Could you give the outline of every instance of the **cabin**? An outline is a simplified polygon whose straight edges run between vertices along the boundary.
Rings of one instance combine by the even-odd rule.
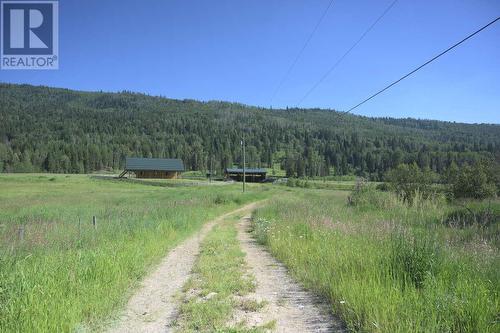
[[[250,168],[245,170],[245,182],[263,182],[266,178],[267,170],[262,168]],[[236,181],[243,181],[243,169],[239,168],[225,168],[225,178],[230,179]]]
[[[122,178],[126,173],[133,172],[137,178],[145,178],[168,179],[176,179],[180,177],[181,173],[185,171],[184,165],[182,160],[178,159],[143,158],[138,158],[126,157],[125,169],[119,177]]]

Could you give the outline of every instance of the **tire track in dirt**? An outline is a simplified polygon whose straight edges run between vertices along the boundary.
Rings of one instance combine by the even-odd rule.
[[[250,216],[246,216],[238,222],[238,237],[242,249],[246,254],[246,261],[250,272],[255,278],[257,286],[255,292],[245,296],[245,298],[268,303],[265,307],[257,312],[245,312],[238,309],[232,319],[232,325],[242,324],[248,327],[256,327],[275,320],[275,332],[346,332],[345,328],[341,321],[333,317],[328,305],[305,290],[289,276],[287,269],[259,244],[254,239],[250,233]]]
[[[133,294],[119,319],[107,332],[113,333],[134,332],[170,332],[172,323],[176,319],[178,304],[175,297],[189,278],[202,240],[215,224],[234,214],[245,213],[256,208],[259,202],[255,202],[220,216],[214,220],[205,224],[199,232],[168,252],[167,256],[158,265],[142,282],[138,290]]]

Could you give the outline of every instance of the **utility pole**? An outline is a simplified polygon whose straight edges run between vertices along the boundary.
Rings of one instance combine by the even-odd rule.
[[[209,179],[210,184],[212,180],[213,168],[213,159],[211,154],[210,157],[210,166]]]
[[[245,191],[246,173],[245,166],[245,146],[244,135],[241,142],[243,153],[243,194]]]

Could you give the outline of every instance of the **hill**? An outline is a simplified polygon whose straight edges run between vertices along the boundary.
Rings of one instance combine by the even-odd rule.
[[[333,110],[309,109],[268,109],[218,101],[202,102],[191,100],[176,100],[128,92],[115,93],[85,92],[39,86],[6,84],[0,84],[0,172],[33,172],[84,173],[108,168],[119,169],[123,167],[125,156],[164,157],[182,158],[189,170],[207,170],[211,164],[218,170],[239,163],[241,158],[240,139],[245,135],[248,165],[258,167],[275,167],[279,164],[291,176],[313,176],[354,174],[380,179],[385,172],[398,164],[416,162],[421,168],[428,167],[442,174],[453,161],[459,165],[483,158],[493,158],[500,154],[500,125],[486,124],[466,124],[428,120],[381,118],[372,118],[340,113]]]

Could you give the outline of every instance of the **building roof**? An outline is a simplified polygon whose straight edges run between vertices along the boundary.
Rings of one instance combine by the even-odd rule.
[[[245,173],[267,173],[267,170],[263,168],[245,168]],[[243,169],[241,168],[227,168],[226,171],[226,173],[243,173]]]
[[[184,171],[184,165],[182,160],[178,159],[171,159],[149,158],[136,158],[126,157],[126,163],[125,170],[132,171],[180,171]]]

